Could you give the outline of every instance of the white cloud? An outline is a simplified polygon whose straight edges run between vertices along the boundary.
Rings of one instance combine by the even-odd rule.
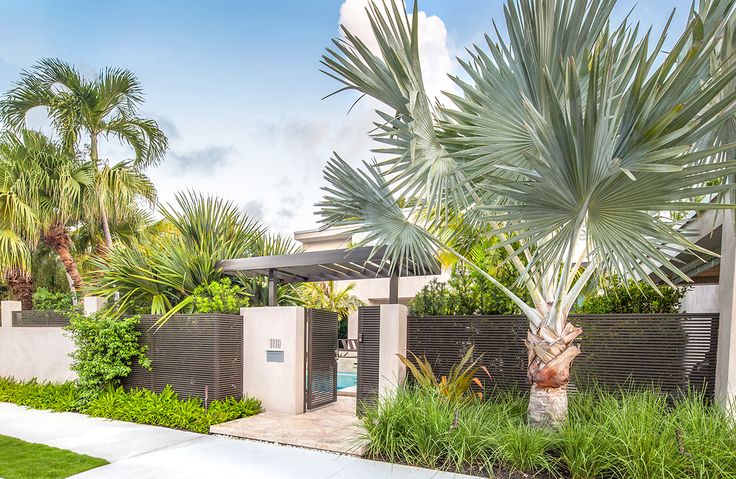
[[[453,61],[450,53],[447,30],[443,21],[440,17],[434,15],[430,16],[420,9],[418,22],[419,26],[419,51],[425,88],[430,98],[441,97],[441,91],[453,91],[453,82],[446,76],[453,70]],[[345,0],[340,9],[339,23],[361,39],[374,53],[378,53],[378,46],[365,10],[369,4],[369,0]],[[401,0],[392,0],[396,2]]]

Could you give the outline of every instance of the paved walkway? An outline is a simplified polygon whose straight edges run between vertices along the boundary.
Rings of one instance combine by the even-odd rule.
[[[266,411],[257,415],[228,422],[210,427],[210,433],[309,448],[360,456],[364,452],[365,444],[361,439],[362,429],[356,416],[356,397],[339,396],[336,403],[302,414],[296,415]]]
[[[111,464],[74,476],[79,479],[158,479],[165,478],[188,479],[239,477],[251,479],[323,479],[344,477],[351,479],[375,478],[410,479],[459,479],[469,477],[372,461],[350,456],[259,442],[196,434],[164,428],[93,418],[73,413],[56,413],[28,409],[8,403],[0,403],[0,434],[16,437],[27,441],[46,444],[106,459]]]

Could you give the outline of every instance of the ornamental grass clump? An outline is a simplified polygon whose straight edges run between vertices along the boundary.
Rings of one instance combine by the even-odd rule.
[[[578,392],[571,396],[570,417],[559,429],[538,429],[526,424],[525,396],[514,393],[500,393],[489,396],[483,401],[476,398],[450,400],[433,389],[406,386],[367,411],[362,420],[368,445],[367,454],[375,458],[422,467],[435,468],[456,472],[505,477],[514,473],[548,477],[578,479],[641,479],[664,478],[736,479],[736,423],[719,406],[708,404],[701,395],[691,394],[675,401],[654,391],[620,392],[615,394],[603,391]]]

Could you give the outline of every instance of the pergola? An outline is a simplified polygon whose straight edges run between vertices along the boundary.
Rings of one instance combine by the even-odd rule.
[[[269,280],[269,306],[277,306],[277,283],[314,282],[390,278],[389,289],[389,303],[398,303],[398,277],[435,275],[440,273],[439,263],[434,262],[430,265],[421,265],[411,260],[405,261],[400,265],[393,266],[389,261],[383,261],[385,247],[370,247],[306,252],[293,254],[231,259],[221,261],[220,266],[225,274],[234,274],[241,273],[247,276],[267,276]]]

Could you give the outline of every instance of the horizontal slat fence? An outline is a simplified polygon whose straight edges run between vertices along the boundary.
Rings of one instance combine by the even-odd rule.
[[[24,310],[20,311],[12,311],[12,327],[66,327],[69,323],[69,318],[68,314],[54,311],[28,310]]]
[[[613,390],[623,387],[657,387],[666,392],[674,394],[690,388],[702,391],[710,400],[714,392],[719,314],[679,314],[617,315],[574,315],[569,319],[584,330],[578,341],[583,353],[573,362],[571,388],[597,386]],[[527,353],[523,343],[529,322],[523,316],[435,316],[431,317],[408,317],[408,350],[419,357],[426,356],[438,374],[448,374],[451,367],[457,363],[471,345],[475,346],[474,356],[482,356],[481,363],[487,367],[493,379],[479,377],[485,385],[502,389],[526,388]]]
[[[240,315],[214,314],[173,315],[159,330],[153,327],[160,316],[143,315],[138,329],[142,333],[141,341],[148,346],[148,354],[152,361],[153,367],[152,371],[148,371],[135,364],[132,373],[122,382],[125,388],[140,387],[159,392],[169,385],[182,397],[199,397],[205,400],[205,390],[208,400],[221,399],[228,397],[240,398],[243,394],[243,321]]]

